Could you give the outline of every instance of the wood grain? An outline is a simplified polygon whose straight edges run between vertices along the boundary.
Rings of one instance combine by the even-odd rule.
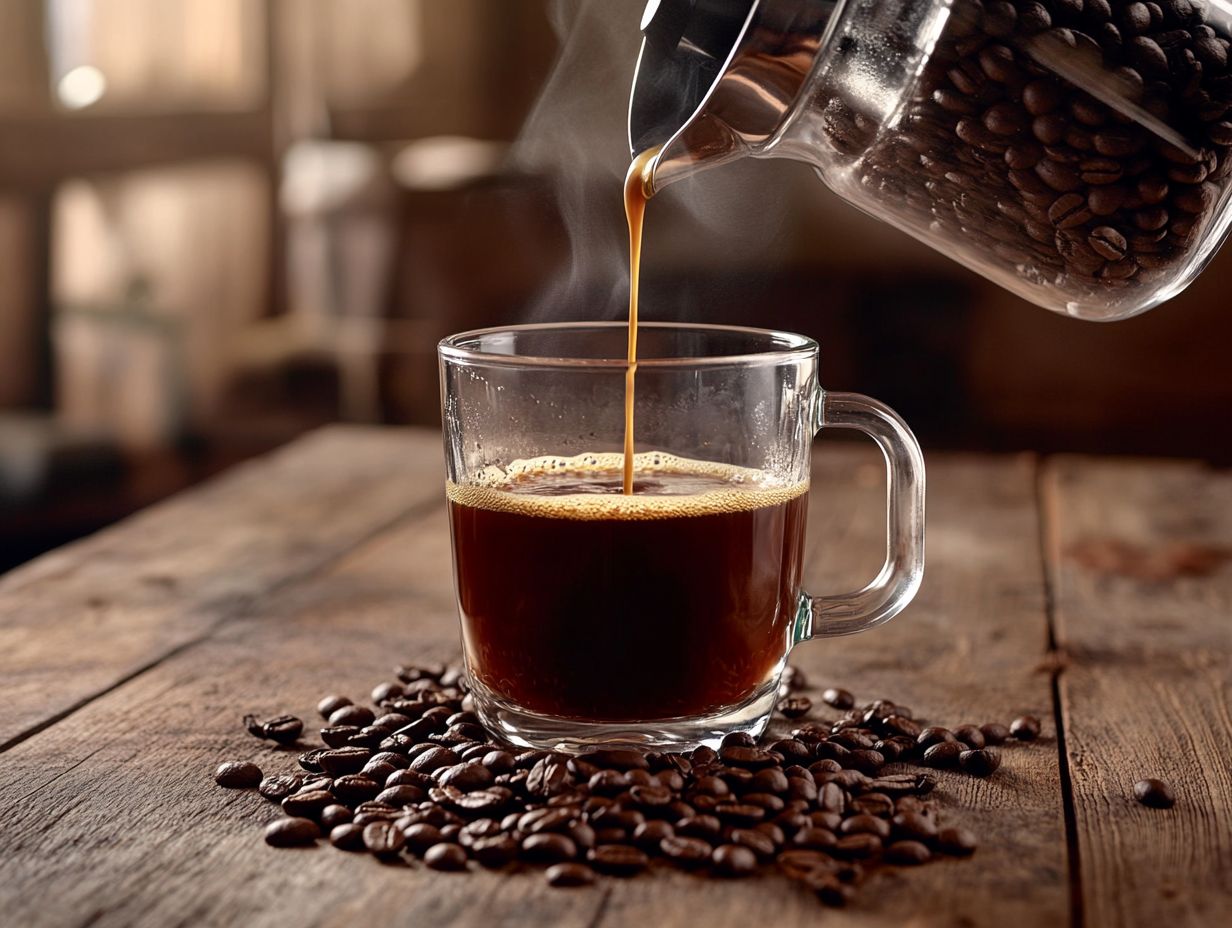
[[[538,873],[444,875],[324,849],[272,851],[260,841],[260,824],[276,813],[258,795],[218,790],[209,775],[222,758],[256,758],[268,771],[290,768],[294,755],[256,743],[238,725],[242,712],[292,711],[305,716],[324,691],[339,689],[358,698],[400,660],[454,658],[458,644],[443,505],[405,519],[320,571],[250,598],[228,623],[8,751],[0,768],[0,910],[17,924],[164,925],[170,923],[270,925],[414,924],[419,925],[684,925],[701,919],[713,926],[808,925],[1055,924],[1066,920],[1065,859],[1053,742],[1009,750],[1001,773],[985,783],[946,776],[939,792],[955,816],[985,836],[976,858],[874,878],[851,911],[823,912],[814,899],[776,877],[732,884],[671,872],[569,892],[547,889]],[[1002,717],[1027,709],[1048,715],[1048,681],[1031,670],[1046,641],[1029,461],[943,460],[932,464],[930,567],[918,605],[876,634],[805,645],[796,656],[818,682],[844,683],[863,696],[888,695],[947,722]],[[865,581],[880,557],[881,465],[862,450],[826,449],[819,456],[811,507],[818,552],[809,567],[810,580],[827,591]]]
[[[4,683],[6,710],[0,717],[0,750],[178,649],[194,642],[241,611],[251,599],[322,566],[413,509],[440,498],[440,436],[432,432],[399,432],[336,426],[311,435],[262,460],[241,467],[199,489],[170,500],[79,543],[63,548],[0,579],[0,678]]]
[[[1054,592],[1056,636],[1068,662],[1058,679],[1073,795],[1083,911],[1088,925],[1199,925],[1232,924],[1232,476],[1187,463],[1122,462],[1061,458],[1048,466],[1042,485],[1049,528],[1047,554]],[[1165,811],[1146,808],[1132,800],[1132,783],[1147,775],[1167,780],[1179,797],[1175,808]]]

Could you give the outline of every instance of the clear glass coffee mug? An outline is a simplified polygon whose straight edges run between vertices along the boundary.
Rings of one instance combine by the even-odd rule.
[[[572,323],[479,330],[452,336],[439,344],[450,524],[464,655],[477,712],[488,727],[515,744],[569,750],[615,744],[684,750],[740,730],[759,735],[769,720],[788,653],[800,641],[861,632],[890,619],[911,601],[923,576],[925,467],[918,444],[903,420],[881,403],[858,394],[824,392],[818,384],[819,345],[800,335],[744,328],[651,323],[639,327],[635,430],[637,468],[633,495],[622,495],[626,326],[622,323]],[[887,466],[887,558],[879,574],[863,590],[815,597],[800,590],[812,438],[824,426],[863,430],[882,448]]]

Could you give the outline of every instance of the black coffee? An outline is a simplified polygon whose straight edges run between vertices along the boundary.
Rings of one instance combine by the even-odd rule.
[[[449,486],[450,515],[465,646],[473,681],[523,709],[552,716],[601,721],[641,721],[710,714],[743,701],[770,678],[786,652],[798,601],[808,484],[770,487],[735,469],[655,455],[640,455],[633,495],[622,495],[622,455],[591,456],[561,461],[541,461],[521,468],[514,477],[487,485]]]

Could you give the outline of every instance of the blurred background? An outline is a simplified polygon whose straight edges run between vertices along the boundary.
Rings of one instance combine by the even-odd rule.
[[[334,421],[435,425],[439,419],[434,344],[446,333],[476,326],[545,319],[618,318],[624,311],[627,262],[619,184],[625,166],[624,111],[636,53],[641,0],[4,0],[0,5],[0,571],[321,424]],[[1064,319],[1022,302],[838,201],[800,164],[765,162],[730,166],[669,189],[648,210],[643,313],[650,317],[787,327],[820,339],[826,386],[873,393],[899,409],[930,448],[1133,453],[1232,461],[1230,248],[1184,296],[1138,319],[1104,326]]]

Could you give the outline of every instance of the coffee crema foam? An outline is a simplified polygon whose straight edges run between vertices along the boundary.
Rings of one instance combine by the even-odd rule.
[[[661,452],[644,452],[634,455],[635,479],[686,482],[693,477],[700,492],[638,492],[631,495],[622,494],[623,453],[587,453],[571,457],[549,456],[513,462],[506,467],[488,467],[466,485],[447,481],[447,498],[455,504],[492,511],[579,521],[608,520],[652,520],[751,511],[784,503],[808,491],[808,480],[788,485],[756,469],[685,458]],[[587,492],[553,492],[552,479],[603,482],[602,488],[589,487]]]

